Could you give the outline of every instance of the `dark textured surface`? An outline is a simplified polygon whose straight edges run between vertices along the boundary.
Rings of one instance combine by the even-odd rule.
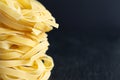
[[[117,36],[105,35],[101,35],[97,34],[93,36],[93,34],[91,35],[92,34],[81,35],[76,37],[75,35],[78,35],[78,33],[74,34],[70,34],[69,36],[56,36],[52,37],[52,40],[54,41],[50,41],[51,43],[50,52],[52,53],[51,56],[53,56],[53,57],[55,61],[55,67],[53,71],[53,73],[51,77],[51,80],[118,80],[120,79],[119,75],[120,77],[120,38]],[[53,43],[55,44],[52,44]]]
[[[56,18],[58,23],[60,24],[60,27],[57,31],[56,29],[49,33],[49,40],[50,44],[51,44],[49,49],[48,54],[54,58],[55,66],[51,76],[50,80],[120,80],[120,29],[120,0],[40,0],[52,13]]]

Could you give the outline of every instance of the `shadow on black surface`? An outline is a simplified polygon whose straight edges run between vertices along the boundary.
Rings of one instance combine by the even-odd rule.
[[[75,34],[62,36],[62,32],[61,35],[55,36],[51,36],[53,35],[51,32],[50,37],[51,46],[48,52],[50,52],[53,54],[49,54],[54,57],[55,63],[55,67],[53,71],[53,76],[50,77],[54,80],[75,80],[118,80],[120,77],[119,78],[119,73],[120,67],[119,69],[120,63],[119,65],[120,61],[120,39],[119,35],[110,35],[92,34],[88,34],[82,33],[85,35],[79,35],[78,37],[78,33]]]

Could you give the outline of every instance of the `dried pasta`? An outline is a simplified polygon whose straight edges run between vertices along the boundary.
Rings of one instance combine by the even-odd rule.
[[[36,0],[0,0],[0,80],[48,80],[49,77],[51,73],[51,71],[54,65],[53,60],[50,56],[47,55],[46,52],[48,49],[49,43],[47,39],[47,32],[53,29],[53,27],[58,28],[58,24],[56,22],[54,18],[51,14],[41,3]]]

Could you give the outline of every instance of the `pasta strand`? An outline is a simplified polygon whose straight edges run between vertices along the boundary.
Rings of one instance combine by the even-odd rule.
[[[36,0],[0,0],[0,80],[48,80],[51,74],[51,71],[54,66],[53,59],[45,53],[48,49],[49,43],[47,37],[47,32],[53,29],[53,27],[58,28],[58,24],[56,22],[54,18],[51,14],[41,3]]]

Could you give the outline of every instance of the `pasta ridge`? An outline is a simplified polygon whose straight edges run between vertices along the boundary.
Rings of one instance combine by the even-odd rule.
[[[58,24],[56,23],[55,19],[51,14],[41,3],[36,0],[0,0],[0,80],[48,80],[49,76],[50,78],[51,71],[54,66],[53,59],[49,56],[46,53],[48,49],[49,45],[48,39],[47,36],[48,36],[46,32],[52,31],[53,27],[58,28]]]

